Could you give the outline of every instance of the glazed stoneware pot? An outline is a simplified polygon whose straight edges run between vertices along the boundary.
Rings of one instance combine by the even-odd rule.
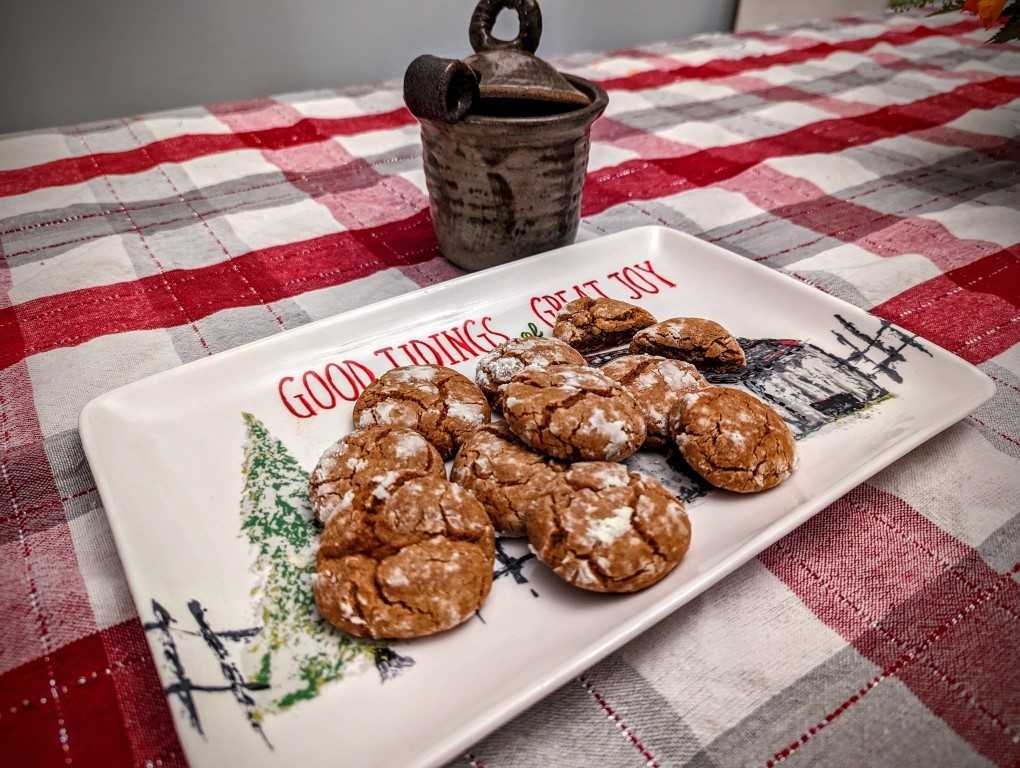
[[[450,261],[469,270],[481,269],[572,243],[579,225],[581,196],[588,162],[591,125],[607,107],[608,95],[599,86],[581,78],[561,74],[533,54],[541,34],[541,15],[534,0],[481,0],[471,20],[470,39],[477,53],[462,62],[423,56],[413,62],[405,78],[405,100],[421,124],[424,168],[433,222],[441,250]],[[516,10],[522,26],[516,40],[502,42],[490,34],[496,16],[504,7]]]

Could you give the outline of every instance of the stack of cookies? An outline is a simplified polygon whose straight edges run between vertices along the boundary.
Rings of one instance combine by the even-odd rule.
[[[537,557],[568,583],[595,592],[629,593],[657,583],[682,560],[690,544],[691,528],[683,503],[654,478],[628,470],[620,463],[641,449],[677,450],[696,472],[717,487],[744,493],[768,489],[789,476],[794,462],[794,438],[773,409],[741,390],[710,386],[702,372],[739,370],[746,364],[739,344],[723,327],[707,319],[679,318],[659,322],[644,309],[604,298],[576,300],[560,311],[552,338],[515,338],[479,360],[474,382],[453,370],[437,366],[415,366],[391,370],[367,387],[353,409],[356,429],[327,450],[310,478],[310,496],[323,527],[314,592],[320,614],[345,632],[361,637],[411,638],[445,630],[462,623],[481,606],[491,588],[495,535],[526,537]],[[628,345],[630,353],[597,368],[589,367],[583,354]],[[453,458],[449,481],[442,461]]]
[[[795,462],[795,441],[786,423],[770,406],[741,389],[711,386],[702,373],[736,373],[746,368],[745,354],[736,339],[721,325],[708,319],[679,317],[658,322],[644,310],[616,300],[581,298],[567,305],[558,316],[553,335],[588,353],[627,344],[627,355],[613,359],[598,370],[624,387],[639,405],[646,427],[645,448],[676,449],[691,468],[713,486],[740,493],[760,492],[774,487],[791,475]]]
[[[354,407],[355,430],[327,449],[309,478],[311,504],[323,526],[313,591],[320,614],[336,627],[356,637],[407,638],[423,636],[451,628],[468,619],[487,597],[492,583],[495,548],[494,528],[484,507],[472,494],[447,479],[444,460],[452,457],[472,432],[490,421],[490,406],[478,387],[458,372],[442,367],[419,366],[390,370],[366,388]]]

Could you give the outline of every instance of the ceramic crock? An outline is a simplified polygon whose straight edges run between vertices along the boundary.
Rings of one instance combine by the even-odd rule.
[[[558,73],[532,54],[541,34],[541,17],[535,0],[481,0],[472,18],[470,39],[477,54],[461,62],[422,57],[422,69],[413,74],[413,63],[404,82],[408,104],[421,123],[424,168],[432,219],[443,255],[455,264],[470,270],[481,269],[572,243],[579,225],[581,196],[587,168],[591,126],[608,105],[608,96],[600,86],[581,78]],[[491,33],[494,20],[502,8],[516,9],[522,27],[513,41],[496,40]],[[436,103],[420,108],[423,92]],[[551,87],[544,81],[556,77]]]

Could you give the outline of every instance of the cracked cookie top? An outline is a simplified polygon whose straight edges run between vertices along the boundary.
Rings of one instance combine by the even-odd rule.
[[[317,608],[326,620],[349,634],[360,637],[385,638],[413,638],[445,630],[462,623],[478,609],[491,589],[494,560],[494,531],[482,506],[471,494],[445,479],[425,477],[406,482],[385,498],[373,497],[371,535],[359,542],[351,542],[348,537],[335,534],[345,521],[336,516],[324,531],[318,555],[314,591]]]
[[[757,398],[741,390],[725,387],[709,387],[683,396],[671,417],[671,427],[676,444],[687,463],[712,485],[744,494],[773,488],[789,476],[795,467],[795,441],[789,428],[776,411]]]
[[[514,338],[480,358],[475,372],[475,382],[484,393],[492,399],[493,405],[499,407],[498,399],[502,390],[512,377],[525,368],[531,366],[543,368],[558,364],[567,364],[586,365],[585,359],[577,350],[559,339],[529,336],[525,338]]]
[[[645,447],[660,447],[667,444],[669,436],[669,415],[684,394],[710,385],[692,364],[683,361],[650,355],[628,355],[611,361],[600,368],[603,373],[621,384],[634,396],[641,408],[645,419],[647,435]]]
[[[624,344],[639,330],[655,323],[655,318],[648,311],[628,303],[603,297],[596,299],[582,297],[570,302],[558,312],[553,332],[554,336],[582,352],[592,352]]]
[[[656,480],[643,474],[630,472],[620,464],[601,462],[579,462],[562,474],[560,481],[568,491],[556,495],[557,504],[532,512],[527,525],[529,542],[536,555],[562,578],[573,585],[596,592],[634,592],[656,583],[672,570],[684,556],[690,544],[691,528],[683,504]]]
[[[596,369],[570,365],[560,365],[544,370],[529,368],[517,374],[504,389],[503,413],[512,432],[529,447],[546,455],[565,460],[619,461],[631,455],[645,442],[646,429],[640,406],[631,394],[619,384]]]
[[[451,471],[451,479],[471,492],[484,506],[497,532],[506,536],[518,537],[526,535],[526,521],[532,510],[552,504],[551,491],[558,476],[563,470],[562,466],[530,450],[520,443],[504,424],[493,423],[479,428],[467,439],[455,458]]]
[[[490,407],[483,393],[468,378],[449,368],[438,366],[408,366],[388,371],[366,387],[356,402],[353,413],[355,426],[361,428],[373,425],[385,425],[406,427],[419,432],[434,445],[444,459],[452,457],[464,438],[476,428],[490,419]]]
[[[674,318],[657,323],[637,333],[630,344],[629,351],[633,354],[650,354],[687,361],[703,371],[730,372],[742,370],[746,365],[746,357],[738,342],[725,328],[715,321],[698,318]]]
[[[442,458],[434,447],[419,433],[403,427],[371,426],[350,433],[339,440],[325,451],[309,477],[309,494],[313,508],[320,522],[326,525],[333,516],[351,507],[358,492],[366,490],[370,493],[375,491],[381,483],[393,484],[424,476],[445,477],[445,472]]]

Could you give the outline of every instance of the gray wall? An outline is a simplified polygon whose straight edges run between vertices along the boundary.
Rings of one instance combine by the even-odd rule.
[[[0,0],[0,133],[196,104],[268,95],[274,93],[379,80],[400,76],[412,56],[424,51],[461,57],[468,52],[466,27],[475,0],[207,0]],[[612,48],[665,39],[678,39],[701,31],[730,29],[736,0],[545,0],[542,4],[545,32],[540,53],[547,56],[581,50]],[[513,14],[504,14],[497,29],[510,37],[517,26]]]
[[[865,13],[876,13],[889,7],[890,0],[741,0],[735,25],[738,30],[759,28],[771,24],[792,24],[802,20],[818,17],[822,18]]]

